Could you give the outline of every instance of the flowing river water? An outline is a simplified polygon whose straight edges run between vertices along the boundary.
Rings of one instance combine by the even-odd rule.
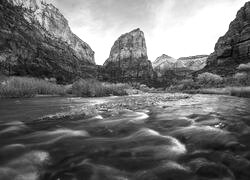
[[[193,95],[186,98],[178,98],[160,102],[152,105],[143,106],[144,101],[137,101],[138,108],[127,107],[111,110],[105,103],[123,102],[124,97],[90,98],[45,97],[25,99],[0,99],[0,180],[138,180],[250,180],[250,99],[226,96],[208,95]],[[137,97],[146,100],[148,95],[140,95]],[[165,95],[155,93],[155,97]]]

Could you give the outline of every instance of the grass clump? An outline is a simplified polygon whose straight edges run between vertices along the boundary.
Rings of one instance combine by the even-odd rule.
[[[94,79],[81,79],[79,80],[73,84],[72,89],[72,93],[75,95],[83,97],[101,97],[113,95],[119,96],[126,95],[128,94],[126,90],[131,88],[129,85],[120,83],[116,84],[108,83],[101,82]]]
[[[66,89],[63,86],[52,83],[45,80],[35,78],[25,77],[9,77],[4,80],[0,82],[0,97],[14,98],[23,97],[32,97],[38,94],[43,95],[62,95],[66,93]]]

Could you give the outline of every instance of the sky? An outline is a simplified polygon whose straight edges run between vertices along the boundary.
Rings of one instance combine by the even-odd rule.
[[[228,29],[230,23],[235,17],[237,12],[244,4],[247,0],[46,0],[56,6],[68,21],[72,31],[84,41],[88,43],[95,52],[95,60],[97,64],[102,64],[109,56],[111,48],[119,36],[134,29],[139,28],[143,31],[146,39],[147,49],[149,60],[153,61],[162,54],[166,54],[175,58],[195,55],[208,54],[212,53],[215,45],[219,37],[224,35]]]

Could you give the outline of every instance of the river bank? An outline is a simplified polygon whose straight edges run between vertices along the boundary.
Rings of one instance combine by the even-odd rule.
[[[224,88],[208,88],[192,90],[186,90],[182,91],[185,93],[194,94],[209,94],[226,95],[235,96],[239,97],[250,98],[250,87],[226,87]]]

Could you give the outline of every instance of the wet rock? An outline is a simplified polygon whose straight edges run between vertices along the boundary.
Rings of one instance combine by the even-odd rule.
[[[238,180],[239,179],[246,179],[250,177],[250,170],[249,172],[250,166],[250,161],[239,155],[235,155],[230,153],[224,153],[221,157],[221,162],[231,169],[234,173]]]
[[[27,150],[27,147],[25,145],[21,144],[11,144],[9,145],[3,146],[0,150],[0,155],[1,163],[3,163],[7,161],[11,158],[12,159],[16,158],[22,154]]]
[[[159,163],[159,160],[164,160],[168,159],[171,160],[175,160],[186,153],[186,149],[184,145],[174,138],[167,136],[161,136],[158,132],[148,129],[142,129],[131,135],[120,140],[120,148],[116,150],[117,151],[113,153],[112,157],[118,160],[122,163],[127,164],[129,169],[141,169],[152,166]]]
[[[76,164],[75,164],[71,167],[67,169],[62,169],[59,171],[51,175],[47,175],[45,178],[48,180],[60,179],[65,180],[63,179],[68,180],[68,179],[73,180],[82,180],[84,177],[84,180],[126,180],[130,179],[129,174],[114,168],[105,165],[101,165],[94,163],[89,162],[88,160],[85,160],[81,162]]]
[[[191,126],[189,127],[179,128],[179,129],[172,132],[170,134],[179,139],[183,142],[187,144],[188,144],[191,149],[202,148],[207,149],[205,148],[213,149],[230,148],[232,144],[239,144],[237,138],[230,133],[226,131],[208,126]]]
[[[198,179],[211,180],[218,180],[222,179],[229,180],[235,180],[235,178],[232,172],[225,166],[221,164],[208,161],[206,159],[201,158],[193,160],[188,164],[198,177]]]
[[[40,179],[39,177],[44,173],[41,169],[48,162],[50,158],[48,153],[43,151],[33,151],[23,155],[18,158],[7,163],[4,167],[0,168],[0,179],[9,180],[17,179],[20,180],[36,180]]]
[[[96,161],[111,165],[111,166],[130,171],[134,171],[141,170],[154,167],[159,164],[163,160],[176,160],[182,156],[186,153],[186,149],[184,145],[180,143],[177,139],[167,136],[162,136],[157,132],[153,130],[149,129],[141,129],[128,136],[120,138],[93,138],[85,140],[82,144],[85,148],[80,150],[88,157]],[[94,148],[93,150],[90,148]],[[84,149],[86,150],[84,153]]]
[[[7,180],[12,180],[16,178],[20,178],[17,180],[27,180],[23,178],[26,178],[21,176],[20,176],[16,170],[10,168],[6,168],[0,167],[0,179]]]
[[[137,173],[135,179],[138,180],[180,180],[184,179],[186,180],[190,180],[194,179],[194,175],[189,168],[183,166],[175,162],[170,162],[172,161],[165,163],[160,166],[157,167],[152,169]]]

